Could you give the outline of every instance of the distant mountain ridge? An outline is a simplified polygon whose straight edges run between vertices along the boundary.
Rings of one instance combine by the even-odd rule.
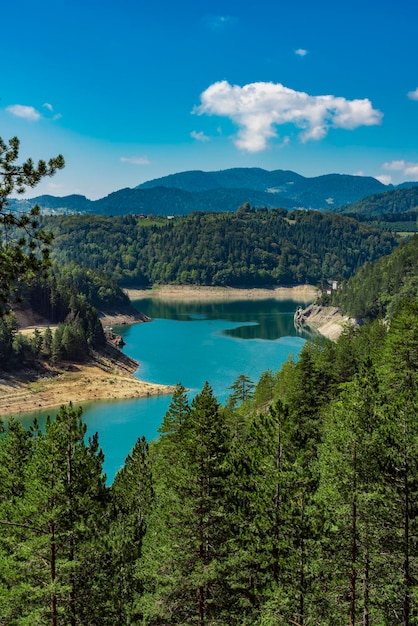
[[[347,206],[341,207],[341,212],[346,213],[362,215],[374,215],[407,213],[418,210],[418,182],[416,186],[410,187],[405,184],[401,185],[396,189],[392,189],[381,193],[371,195],[361,199]]]
[[[292,171],[284,170],[269,171],[259,168],[233,168],[214,172],[189,171],[171,175],[146,182],[138,186],[137,189],[147,189],[159,187],[174,188],[196,193],[220,189],[244,189],[261,192],[267,194],[267,206],[290,208],[289,205],[279,204],[282,200],[296,207],[320,209],[328,209],[350,203],[371,194],[385,191],[394,187],[386,186],[375,178],[340,174],[330,174],[307,178]]]
[[[348,205],[373,194],[383,194],[395,188],[391,185],[385,185],[375,178],[341,174],[329,174],[308,178],[292,171],[284,170],[267,171],[261,168],[233,168],[224,170],[209,172],[195,170],[183,172],[148,181],[133,188],[120,189],[103,198],[92,201],[81,195],[72,195],[61,197],[46,195],[24,200],[14,199],[10,201],[11,209],[28,210],[37,203],[42,209],[61,213],[72,212],[112,215],[134,214],[183,215],[195,211],[234,211],[245,202],[249,202],[251,206],[258,207],[295,209],[299,208],[335,211],[341,206],[348,211]],[[402,183],[405,192],[414,183]]]

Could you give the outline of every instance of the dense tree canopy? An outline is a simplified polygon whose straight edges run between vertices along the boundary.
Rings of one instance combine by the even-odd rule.
[[[149,445],[140,438],[111,486],[105,486],[101,469],[103,460],[96,437],[86,443],[80,410],[65,406],[42,434],[36,425],[28,432],[12,419],[0,442],[0,624],[100,625],[197,626],[286,626],[290,624],[352,624],[412,626],[417,621],[418,532],[417,429],[418,313],[416,301],[405,299],[398,305],[389,327],[380,321],[347,330],[337,343],[306,343],[297,361],[290,358],[278,373],[265,372],[253,390],[251,381],[240,375],[231,392],[248,390],[221,407],[207,382],[191,403],[183,386],[179,385],[161,425],[160,438]]]
[[[312,211],[296,211],[288,212],[284,209],[260,209],[256,211],[244,205],[234,213],[197,213],[169,220],[164,218],[144,219],[132,215],[113,218],[86,216],[75,216],[48,218],[43,225],[54,233],[52,256],[60,265],[75,261],[85,268],[100,269],[123,285],[149,285],[160,283],[251,286],[273,284],[286,285],[308,283],[316,284],[326,280],[347,278],[361,265],[391,251],[397,243],[393,236],[346,217]]]
[[[374,263],[366,263],[348,280],[341,285],[341,289],[332,295],[332,303],[340,306],[343,311],[352,317],[374,319],[379,316],[391,318],[399,303],[404,297],[417,298],[418,294],[417,268],[418,264],[418,236],[414,235],[411,239],[406,241],[390,254],[381,258]]]

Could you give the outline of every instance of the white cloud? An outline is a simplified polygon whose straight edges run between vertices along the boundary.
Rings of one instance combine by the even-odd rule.
[[[62,191],[63,188],[64,190],[64,186],[62,184],[52,183],[54,182],[50,182],[47,184],[47,188],[53,192],[58,192]]]
[[[401,172],[404,179],[415,181],[418,180],[418,162],[414,162],[402,160],[395,160],[390,162],[386,162],[382,164],[382,169]]]
[[[306,56],[308,53],[309,52],[305,49],[300,48],[295,50],[295,54],[302,57]]]
[[[413,91],[409,91],[407,95],[409,99],[414,100],[418,100],[418,87]]]
[[[43,116],[33,107],[24,105],[17,104],[9,106],[5,109],[15,116],[20,117],[26,119],[30,121],[38,121]]]
[[[407,166],[404,171],[404,175],[409,177],[411,181],[412,180],[418,180],[418,163],[408,163]]]
[[[135,156],[131,157],[120,157],[120,161],[123,163],[127,163],[140,166],[145,165],[149,165],[150,163],[149,159],[146,157],[140,157]]]
[[[210,85],[201,95],[201,104],[193,109],[193,113],[222,116],[231,119],[239,128],[234,142],[238,148],[251,152],[257,152],[265,149],[269,140],[277,137],[276,126],[291,123],[301,130],[300,137],[301,141],[324,139],[330,127],[352,130],[360,126],[380,124],[383,116],[381,112],[373,108],[369,99],[348,100],[330,95],[314,96],[288,88],[280,84],[261,82],[248,84],[241,87],[237,85],[232,86],[225,80]]]
[[[388,185],[392,183],[392,177],[389,175],[380,175],[374,177],[383,184],[386,185]]]
[[[193,130],[190,134],[190,136],[198,141],[203,142],[205,142],[210,141],[210,137],[209,137],[202,131],[196,132],[198,131]]]
[[[50,113],[53,113],[52,120],[55,121],[61,118],[62,118],[62,114],[54,112],[54,108],[51,103],[45,102],[42,106],[47,109]]]
[[[386,162],[382,164],[382,169],[396,171],[400,171],[405,169],[406,165],[406,161],[404,160],[395,160],[390,162]]]

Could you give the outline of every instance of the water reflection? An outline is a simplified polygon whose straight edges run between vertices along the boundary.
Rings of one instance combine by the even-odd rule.
[[[158,299],[148,298],[133,302],[134,306],[152,319],[167,319],[188,322],[199,321],[203,319],[214,320],[220,319],[237,323],[244,323],[231,329],[226,329],[222,332],[228,336],[247,340],[254,339],[275,340],[284,336],[304,336],[294,328],[293,318],[295,310],[300,303],[293,300],[279,301],[275,299],[214,302],[198,301],[187,302],[181,301],[162,301]]]

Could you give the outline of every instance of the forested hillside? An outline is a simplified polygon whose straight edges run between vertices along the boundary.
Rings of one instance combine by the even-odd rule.
[[[3,364],[24,359],[28,352],[74,350],[78,359],[104,337],[93,304],[123,304],[126,300],[110,277],[123,283],[186,282],[201,284],[248,284],[316,282],[349,276],[366,262],[388,255],[360,270],[339,295],[370,314],[389,313],[388,318],[347,328],[338,342],[305,343],[296,361],[291,356],[279,372],[265,371],[257,382],[239,375],[224,406],[219,404],[208,381],[192,401],[180,383],[161,424],[159,439],[150,443],[140,438],[111,485],[107,485],[98,436],[87,439],[81,409],[64,405],[42,432],[36,420],[28,431],[13,418],[0,426],[0,626],[307,626],[316,625],[411,626],[418,623],[418,366],[417,237],[397,248],[395,238],[347,217],[310,212],[241,208],[235,214],[201,213],[174,220],[77,216],[45,220],[41,230],[36,210],[20,219],[6,211],[7,198],[16,183],[31,186],[63,165],[62,157],[35,166],[31,160],[14,167],[19,141],[13,138],[8,147],[0,140],[0,164],[6,169],[0,196],[0,221],[3,227],[0,339]],[[22,301],[60,323],[54,335],[37,335],[23,348],[6,310],[15,288]],[[49,229],[55,232],[52,253],[58,268],[48,275]],[[27,228],[27,238],[17,237],[15,227]],[[42,245],[39,258],[32,252]]]
[[[332,295],[332,303],[339,306],[346,314],[359,319],[365,318],[374,319],[379,316],[391,318],[399,302],[405,297],[418,299],[418,236],[416,235],[409,240],[403,243],[389,255],[383,257],[373,263],[366,263],[348,280],[342,284],[341,289]]]
[[[181,189],[162,187],[149,187],[151,188],[125,189],[115,192],[104,198],[96,201],[90,206],[95,214],[114,215],[125,215],[130,213],[147,215],[151,214],[168,216],[173,215],[179,216],[198,211],[207,212],[227,212],[236,210],[239,206],[248,201],[254,206],[265,206],[269,208],[273,208],[278,206],[290,209],[302,207],[302,203],[287,197],[278,198],[275,194],[262,190],[248,189],[244,187],[230,189],[226,188],[193,192]]]
[[[308,178],[294,172],[285,170],[268,171],[260,168],[234,168],[215,172],[192,171],[182,172],[142,183],[137,189],[165,188],[196,192],[232,189],[239,189],[256,190],[260,192],[269,192],[273,198],[267,202],[267,206],[271,206],[271,202],[277,202],[273,206],[288,206],[282,203],[282,199],[290,200],[307,208],[325,209],[350,202],[370,194],[384,191],[385,187],[381,182],[371,177],[336,174],[329,174]]]
[[[413,187],[391,190],[371,195],[355,202],[347,206],[340,207],[339,211],[344,213],[369,215],[373,216],[387,214],[385,215],[401,214],[409,212],[416,212],[418,209],[418,186]]]
[[[56,267],[46,276],[41,274],[34,277],[21,278],[17,293],[18,304],[14,308],[27,309],[43,318],[44,322],[59,325],[53,333],[48,326],[43,332],[36,330],[30,339],[18,333],[18,324],[12,309],[0,316],[0,371],[11,371],[33,364],[35,360],[42,358],[56,363],[62,360],[81,362],[87,360],[92,350],[103,349],[106,342],[98,311],[118,310],[135,312],[124,292],[104,274],[94,270],[84,270],[75,265]]]
[[[361,265],[391,251],[398,244],[394,236],[340,215],[324,214],[316,211],[252,210],[247,203],[234,213],[198,213],[175,219],[143,219],[133,216],[108,218],[96,216],[74,216],[44,219],[43,226],[55,234],[50,254],[58,264],[77,263],[85,268],[100,269],[122,285],[146,286],[158,283],[255,286],[276,284],[287,285],[307,283],[315,284],[332,279],[341,279],[349,276]]]
[[[278,372],[265,372],[255,386],[244,375],[238,378],[225,407],[218,404],[208,382],[191,403],[180,385],[162,422],[159,440],[149,444],[140,438],[110,487],[105,484],[102,453],[96,436],[87,442],[79,410],[63,406],[56,420],[48,422],[45,434],[36,427],[26,432],[18,422],[10,421],[0,443],[0,624],[105,625],[285,626],[291,624],[392,624],[409,626],[417,621],[418,531],[418,430],[417,426],[418,310],[416,301],[404,300],[395,312],[390,327],[379,322],[345,333],[337,343],[305,344],[297,362],[291,359]]]
[[[331,210],[374,193],[384,192],[388,188],[373,177],[332,174],[308,178],[294,172],[285,170],[268,171],[260,168],[234,168],[215,172],[188,171],[145,182],[134,188],[127,188],[116,190],[105,197],[92,201],[83,196],[73,195],[60,198],[46,195],[27,200],[10,200],[10,205],[16,210],[28,210],[36,203],[43,209],[61,212],[84,212],[108,215],[144,214],[171,215],[184,215],[196,211],[233,211],[246,201],[257,207],[278,208],[276,207]]]

